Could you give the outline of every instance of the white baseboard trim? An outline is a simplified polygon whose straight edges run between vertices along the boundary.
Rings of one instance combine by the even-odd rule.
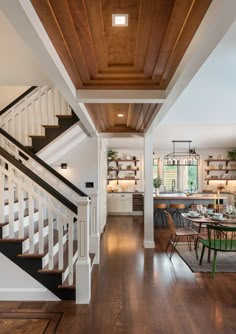
[[[144,248],[155,248],[155,244],[154,241],[146,240],[145,239],[143,245],[144,243]]]
[[[0,288],[0,300],[9,301],[60,301],[60,299],[55,295],[46,289],[42,288],[26,288],[28,289],[22,288]]]

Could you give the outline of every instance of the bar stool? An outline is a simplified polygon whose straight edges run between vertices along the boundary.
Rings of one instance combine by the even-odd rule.
[[[167,227],[167,225],[165,213],[164,211],[166,210],[167,206],[165,203],[157,203],[159,204],[154,204],[154,226],[157,226],[158,228],[158,223],[160,220],[162,228],[165,227]]]
[[[181,215],[184,211],[186,207],[184,203],[172,203],[170,204],[171,214],[172,218],[176,226],[184,226],[184,221]]]

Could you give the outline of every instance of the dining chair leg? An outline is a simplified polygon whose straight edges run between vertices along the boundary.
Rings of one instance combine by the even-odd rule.
[[[212,278],[214,279],[215,276],[216,266],[217,250],[214,250],[213,262],[212,267]]]
[[[167,244],[165,252],[166,250],[166,253],[170,244],[171,238],[170,238]]]
[[[191,236],[187,236],[187,240],[189,249],[191,252]]]
[[[172,258],[175,248],[176,250],[177,241],[178,243],[178,238],[176,235],[172,245],[172,249],[170,255],[170,260]]]
[[[194,247],[196,255],[196,259],[198,260],[198,242],[199,238],[197,236],[195,241],[194,239]]]
[[[203,264],[202,263],[203,258],[205,250],[205,246],[203,245],[200,259],[199,265]]]

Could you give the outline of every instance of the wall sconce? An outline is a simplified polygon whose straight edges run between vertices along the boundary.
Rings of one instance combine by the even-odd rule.
[[[61,163],[61,169],[67,169],[67,163]]]

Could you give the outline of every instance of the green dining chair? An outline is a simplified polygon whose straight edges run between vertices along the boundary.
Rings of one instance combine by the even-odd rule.
[[[217,225],[209,225],[209,224],[205,227],[207,227],[207,232],[208,238],[206,239],[199,239],[199,242],[202,243],[202,250],[199,264],[201,265],[202,263],[203,258],[205,250],[205,248],[207,248],[214,251],[214,253],[212,265],[212,277],[214,280],[216,268],[217,251],[226,252],[236,252],[236,241],[235,237],[236,227],[232,227]]]

